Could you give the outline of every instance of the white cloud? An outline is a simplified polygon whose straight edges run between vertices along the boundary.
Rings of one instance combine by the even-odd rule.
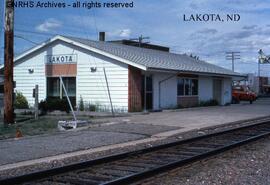
[[[135,36],[142,34],[134,33],[133,31],[136,26],[136,21],[135,21],[129,17],[124,18],[126,19],[119,18],[124,16],[124,14],[108,11],[107,11],[100,13],[101,15],[94,17],[96,16],[85,15],[87,16],[77,15],[66,15],[65,18],[68,22],[64,25],[67,26],[71,26],[75,27],[85,30],[81,33],[87,34],[87,38],[96,39],[97,35],[97,32],[103,31],[106,32],[106,40],[114,40],[118,39],[129,38],[134,35],[137,35]]]
[[[42,23],[43,24],[37,25],[35,29],[38,31],[43,32],[48,32],[52,31],[57,28],[60,28],[62,25],[63,24],[59,21],[53,18],[50,18],[46,20]]]
[[[121,31],[119,36],[122,37],[130,37],[131,34],[131,30],[129,29],[125,29],[121,30]]]
[[[120,37],[124,38],[128,38],[130,37],[132,32],[130,28],[129,30],[128,28],[126,29],[120,29],[110,32],[107,33],[108,36],[114,38]]]

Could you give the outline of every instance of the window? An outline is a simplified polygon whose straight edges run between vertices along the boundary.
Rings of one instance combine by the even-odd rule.
[[[190,83],[190,79],[186,79],[184,80],[185,82],[184,88],[185,94],[183,94],[187,96],[191,95],[191,90],[190,86],[191,88]]]
[[[66,89],[69,96],[74,97],[76,96],[76,78],[71,78],[67,77],[69,78],[64,77],[63,79],[63,83],[64,83]],[[66,96],[64,92],[64,91],[63,89],[63,94],[64,98]]]
[[[50,97],[60,97],[60,79],[58,78],[47,78],[47,96]]]
[[[184,79],[178,79],[178,89],[177,87],[178,92],[178,96],[183,96],[184,94]]]
[[[179,78],[178,81],[177,92],[178,96],[197,96],[198,94],[198,80],[196,79],[183,78]]]
[[[57,77],[48,77],[47,80],[47,96],[50,97],[64,97],[66,96],[64,91],[63,88],[60,83],[60,79]],[[74,77],[63,77],[62,79],[68,94],[71,97],[76,97],[76,78]]]

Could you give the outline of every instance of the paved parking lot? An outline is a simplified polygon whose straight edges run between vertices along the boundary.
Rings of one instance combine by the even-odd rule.
[[[223,107],[209,107],[180,110],[146,114],[147,115],[134,115],[126,117],[114,118],[106,118],[99,120],[114,123],[109,125],[100,127],[51,135],[47,135],[24,138],[17,140],[12,140],[12,139],[0,141],[0,170],[2,165],[35,159],[72,152],[100,147],[108,145],[113,145],[132,141],[144,140],[148,138],[156,138],[152,136],[160,135],[164,137],[195,129],[212,126],[248,119],[270,115],[270,99],[264,99],[256,102],[252,105],[245,103]]]

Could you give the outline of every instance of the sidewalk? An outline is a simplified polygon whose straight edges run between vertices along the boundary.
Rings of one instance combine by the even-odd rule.
[[[130,117],[112,118],[113,119],[106,118],[108,122],[113,122],[115,123],[105,126],[70,131],[57,134],[28,137],[17,140],[11,139],[0,141],[0,170],[10,167],[14,167],[20,162],[23,164],[29,164],[25,161],[33,160],[37,161],[45,161],[51,159],[63,158],[66,156],[78,155],[88,153],[133,145],[164,139],[171,136],[196,129],[221,125],[232,122],[266,116],[269,116],[270,101],[268,102],[259,102],[252,105],[246,104],[234,105],[226,107],[220,107],[202,108],[179,111],[153,113],[146,115],[135,115]]]

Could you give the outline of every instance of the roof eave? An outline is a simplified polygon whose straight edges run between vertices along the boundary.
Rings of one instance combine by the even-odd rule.
[[[102,55],[113,59],[119,61],[128,65],[130,65],[145,71],[147,70],[147,67],[130,61],[117,56],[111,54],[101,50],[88,46],[87,45],[62,36],[58,35],[47,41],[42,43],[39,45],[22,54],[15,58],[14,57],[14,62],[15,62],[23,58],[36,51],[57,40],[60,40],[74,45],[88,50]]]
[[[166,69],[158,68],[148,67],[147,70],[148,71],[165,72],[174,73],[179,74],[177,73],[188,74],[201,75],[208,76],[225,77],[241,77],[245,78],[248,76],[244,75],[238,74],[240,75],[234,74],[236,75],[228,74],[214,73],[204,72],[188,71],[180,70]]]

